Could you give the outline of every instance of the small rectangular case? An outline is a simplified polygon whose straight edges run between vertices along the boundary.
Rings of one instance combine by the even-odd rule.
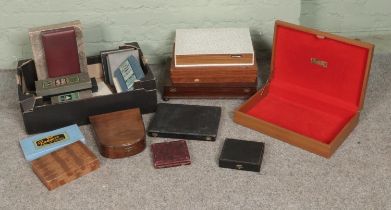
[[[41,32],[42,43],[44,49],[48,75],[50,78],[64,76],[72,74],[81,73],[80,69],[78,49],[76,38],[76,35],[74,27],[66,27],[62,28],[44,31]]]
[[[261,165],[263,157],[264,149],[264,143],[262,142],[249,141],[234,139],[227,138],[224,143],[221,154],[219,160],[219,167],[249,171],[260,172]]]
[[[130,91],[134,89],[134,83],[144,78],[145,76],[143,71],[138,60],[133,56],[129,56],[114,72],[114,85],[116,89],[117,93],[123,92]],[[118,84],[115,84],[117,80]]]
[[[32,161],[32,169],[46,187],[51,190],[70,182],[95,170],[99,168],[100,164],[99,160],[97,158],[84,144],[78,141],[52,153],[46,155],[36,160]]]
[[[160,168],[174,167],[183,165],[187,165],[191,164],[190,156],[189,153],[187,145],[185,140],[180,140],[178,141],[164,142],[160,143],[156,143],[151,145],[151,150],[153,158],[153,163],[155,168],[159,169]]]
[[[138,46],[134,45],[135,46],[130,46],[119,49],[118,49],[103,51],[100,54],[102,64],[102,68],[104,73],[105,78],[105,82],[109,84],[114,85],[113,77],[115,72],[121,64],[125,61],[131,56],[134,56],[139,62],[142,57],[140,54]]]
[[[146,146],[145,137],[145,130],[141,113],[139,108],[133,108],[135,109],[130,109],[92,116],[89,117],[91,124],[96,136],[95,140],[102,156],[114,159],[127,157],[138,154],[144,150]]]
[[[148,135],[154,137],[185,139],[200,140],[212,141],[216,140],[217,133],[218,131],[221,113],[221,108],[213,106],[186,105],[182,104],[173,104],[159,103],[153,119],[149,125],[148,131]]]
[[[85,144],[85,138],[76,124],[58,129],[40,134],[28,137],[20,141],[20,144],[26,160],[31,161],[38,158],[57,150],[63,147],[73,143],[77,141],[81,141]]]

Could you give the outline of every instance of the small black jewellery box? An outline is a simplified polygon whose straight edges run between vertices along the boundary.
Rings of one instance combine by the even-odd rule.
[[[235,169],[249,171],[260,172],[260,169],[263,157],[264,149],[264,143],[262,142],[248,141],[235,139],[231,139],[227,138],[224,143],[221,154],[219,160],[219,167]]]

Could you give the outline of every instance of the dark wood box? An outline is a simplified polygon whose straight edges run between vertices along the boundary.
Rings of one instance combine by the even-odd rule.
[[[90,117],[90,121],[95,134],[95,140],[102,156],[114,159],[127,157],[135,155],[143,151],[146,146],[146,140],[145,129],[140,111],[138,108],[126,110],[91,116]]]
[[[203,84],[179,84],[175,85],[170,82],[172,81],[167,81],[163,87],[163,92],[162,97],[165,102],[171,99],[179,99],[183,98],[190,99],[247,99],[254,94],[257,90],[257,83],[235,83]]]
[[[149,66],[145,61],[141,49],[139,49],[140,53],[140,62],[146,77],[134,84],[135,90],[132,91],[101,96],[96,96],[71,102],[59,104],[44,104],[41,99],[37,99],[34,94],[35,90],[34,82],[37,78],[33,59],[25,60],[18,61],[17,73],[18,93],[21,110],[27,134],[43,132],[66,126],[74,123],[81,125],[89,123],[89,116],[133,108],[139,108],[142,114],[154,112],[157,105],[157,97],[156,80]],[[101,66],[95,64],[101,64],[101,59],[99,55],[87,57],[89,67],[94,68],[99,68],[101,71]],[[138,46],[137,42],[132,44]]]
[[[203,84],[220,84],[224,87],[224,84],[252,83],[256,85],[258,76],[258,66],[257,62],[250,66],[246,65],[238,66],[216,66],[204,67],[206,66],[198,67],[175,67],[173,60],[170,67],[170,75],[171,81],[174,85],[187,84],[191,85],[194,84],[202,85]]]

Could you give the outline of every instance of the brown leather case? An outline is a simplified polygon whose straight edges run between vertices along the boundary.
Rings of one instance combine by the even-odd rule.
[[[187,165],[191,164],[190,156],[189,153],[187,145],[185,140],[180,140],[178,141],[164,142],[160,143],[156,143],[151,145],[151,149],[153,158],[153,163],[155,168],[159,169],[161,168],[174,167],[183,165]]]
[[[145,129],[139,108],[138,108],[91,116],[89,118],[96,136],[96,142],[102,155],[103,156],[109,158],[123,158],[137,154],[143,151],[146,147],[145,136]]]
[[[37,159],[32,161],[32,169],[46,187],[50,190],[54,189],[60,186],[70,182],[99,168],[100,164],[97,158],[84,144],[79,141],[76,142],[56,151]]]
[[[67,27],[65,28],[55,29],[41,32],[42,42],[44,50],[48,74],[49,78],[64,76],[72,74],[80,73],[80,69],[78,49],[76,39],[75,29],[72,27]]]

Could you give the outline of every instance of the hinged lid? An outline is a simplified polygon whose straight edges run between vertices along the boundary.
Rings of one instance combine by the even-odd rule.
[[[323,32],[288,23],[280,21],[276,21],[274,39],[270,81],[270,85],[283,85],[286,87],[298,88],[311,93],[319,99],[323,101],[329,101],[358,111],[362,109],[368,77],[374,46],[368,43],[349,39]]]

